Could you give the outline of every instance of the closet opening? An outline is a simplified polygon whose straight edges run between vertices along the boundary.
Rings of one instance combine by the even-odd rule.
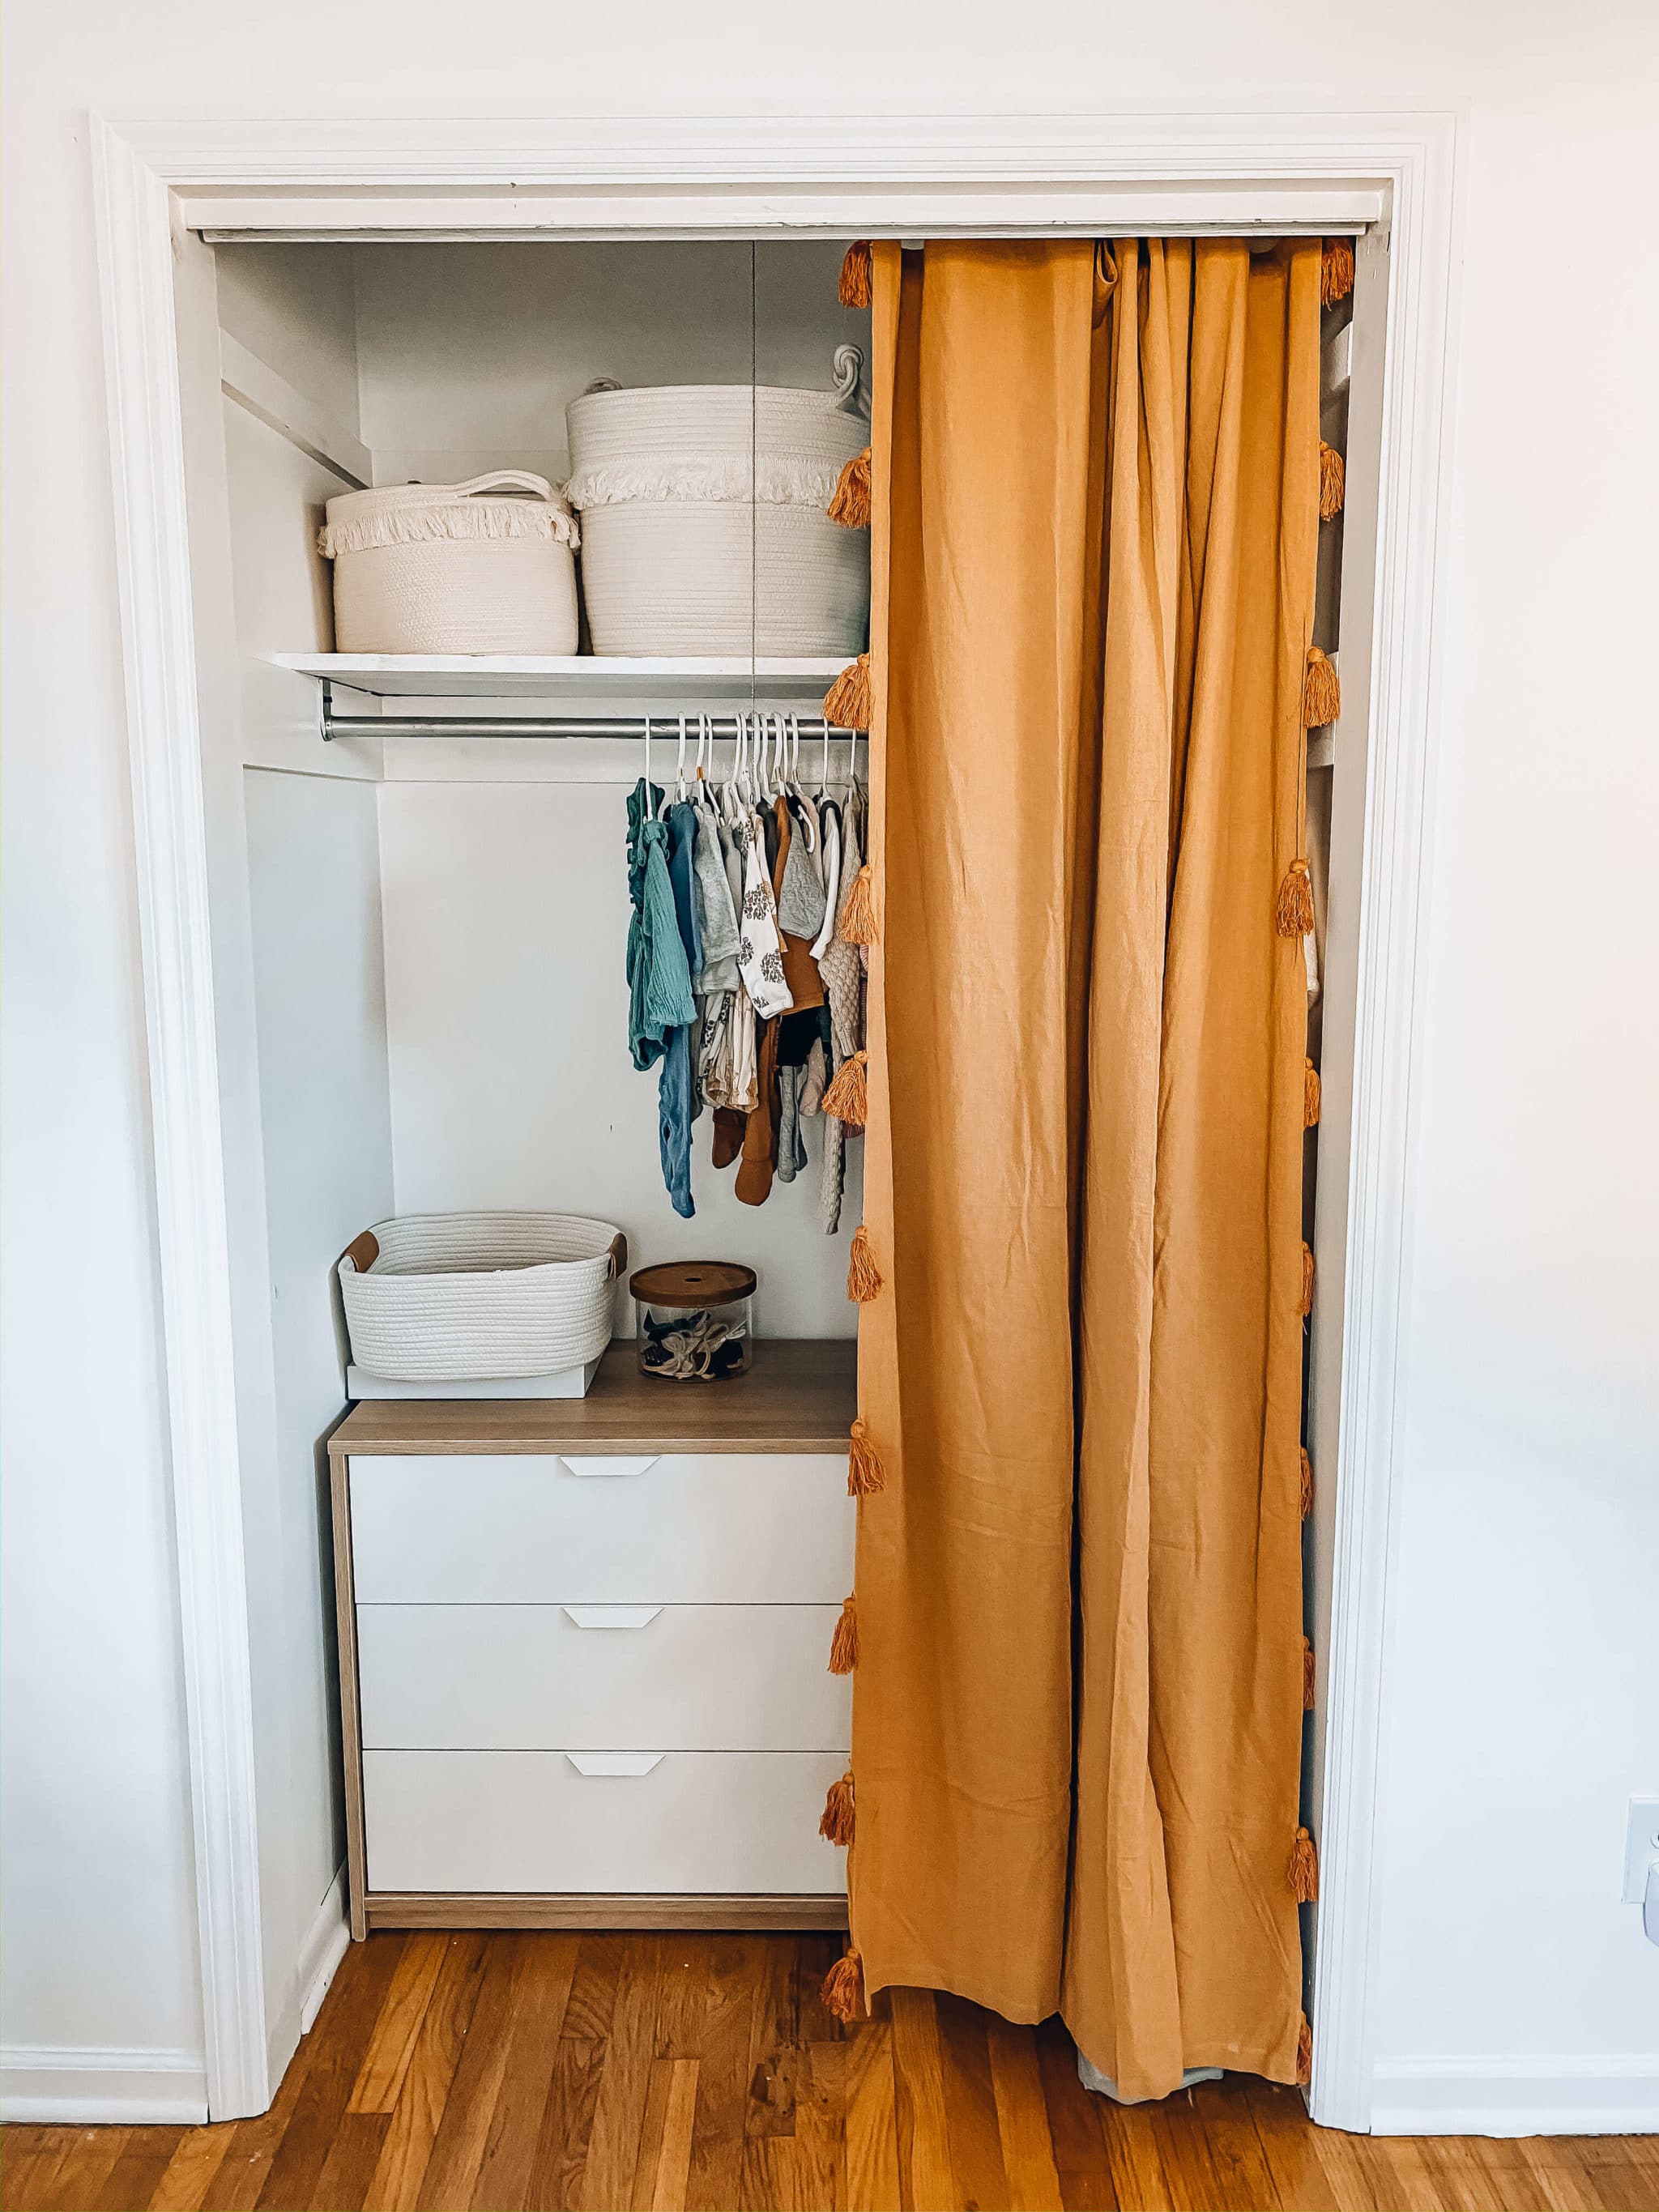
[[[659,1070],[629,1051],[630,799],[647,778],[654,811],[733,785],[811,844],[818,931],[778,927],[787,852],[765,851],[777,938],[814,945],[872,855],[868,562],[877,331],[868,289],[845,282],[851,234],[706,239],[256,239],[203,226],[184,236],[175,278],[249,1623],[267,2051],[279,2075],[315,1990],[319,1926],[690,1926],[802,1927],[838,1941],[848,1921],[838,1798],[856,1680],[852,1498],[862,1492],[857,1362],[866,1198],[862,1121],[823,1110],[838,1073],[863,1058],[870,938],[853,921],[850,1026],[803,1041],[757,1203],[742,1153],[720,1167],[714,1106],[694,1122],[687,1209],[665,1176]],[[374,1382],[350,1330],[340,1265],[362,1235],[413,1218],[580,1216],[619,1231],[627,1257],[606,1291],[613,1341],[568,1397]],[[354,495],[422,487],[568,514],[574,630],[514,649],[410,650],[339,636],[340,555],[438,544],[394,501],[358,544],[335,520]],[[1328,1187],[1316,1100],[1351,1084],[1352,999],[1330,1012],[1331,929],[1357,913],[1364,787],[1364,702],[1308,734],[1305,853],[1314,924],[1300,942],[1309,1009],[1303,1231],[1321,1267],[1346,1205]],[[613,605],[586,568],[614,520],[665,489],[660,455],[583,457],[571,439],[582,401],[668,386],[750,394],[747,455],[708,428],[707,499],[743,511],[734,531],[615,544]],[[1353,293],[1340,285],[1319,319],[1318,425],[1325,489],[1310,640],[1340,672],[1344,621],[1368,620],[1373,548],[1345,560],[1345,519],[1376,531],[1376,440],[1347,453]],[[752,1270],[752,1370],[728,1383],[641,1373],[627,1275],[713,1261]],[[811,393],[857,431],[768,473],[764,393]],[[1313,1314],[1303,1380],[1310,1458],[1335,1437],[1340,1334]],[[1305,1530],[1310,1649],[1328,1625],[1333,1497],[1317,1487]],[[843,547],[768,529],[818,500],[826,471]],[[1318,1705],[1304,1741],[1304,1806],[1323,1788]],[[514,544],[513,520],[444,539],[467,549]],[[675,571],[654,607],[651,564]]]

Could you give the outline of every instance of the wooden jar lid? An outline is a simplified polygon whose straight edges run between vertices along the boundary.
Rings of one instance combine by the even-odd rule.
[[[754,1269],[729,1261],[693,1261],[653,1266],[635,1271],[629,1279],[630,1295],[642,1303],[672,1308],[695,1309],[723,1304],[754,1295],[757,1283]]]

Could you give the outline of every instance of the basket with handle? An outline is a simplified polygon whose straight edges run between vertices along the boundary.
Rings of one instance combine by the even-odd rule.
[[[579,526],[548,480],[525,471],[497,469],[459,483],[386,486],[330,498],[318,549],[334,563],[335,647],[342,653],[573,654],[577,648],[578,621],[574,562]]]
[[[843,466],[867,444],[868,424],[854,411],[862,359],[857,348],[839,348],[831,391],[714,385],[621,389],[601,384],[568,404],[567,417],[573,471],[565,495],[582,516],[584,593],[594,652],[605,654],[842,655],[862,649],[869,616],[867,537],[829,521],[826,512]]]
[[[493,1212],[400,1216],[379,1223],[356,1238],[337,1266],[354,1364],[377,1377],[405,1382],[473,1381],[555,1373],[598,1358],[611,1338],[614,1284],[627,1266],[627,1239],[611,1224],[594,1218],[544,1212]]]

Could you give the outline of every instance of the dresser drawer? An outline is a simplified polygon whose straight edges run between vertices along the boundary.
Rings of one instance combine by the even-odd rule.
[[[844,1889],[846,1854],[817,1834],[827,1790],[845,1767],[842,1754],[768,1753],[568,1753],[562,1751],[418,1751],[377,1749],[363,1754],[368,1888],[374,1893],[641,1893],[661,1894],[838,1894]]]
[[[356,1457],[349,1462],[355,1586],[359,1602],[548,1603],[839,1603],[851,1586],[854,1518],[844,1455],[755,1454],[639,1458],[521,1455]]]
[[[850,1740],[851,1678],[830,1675],[826,1665],[839,1607],[787,1606],[566,1607],[363,1604],[357,1611],[357,1640],[362,1741],[370,1748],[625,1748],[844,1752]]]

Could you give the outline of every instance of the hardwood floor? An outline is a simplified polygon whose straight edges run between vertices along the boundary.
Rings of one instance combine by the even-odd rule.
[[[313,2212],[405,2207],[456,2212],[563,2206],[582,2212],[788,2212],[809,2207],[913,2212],[1652,2212],[1659,2204],[1659,2142],[1650,2138],[1370,2140],[1312,2128],[1297,2094],[1236,2075],[1155,2106],[1119,2109],[1082,2090],[1063,2031],[1013,2027],[963,2002],[911,1991],[890,1992],[872,2021],[846,2032],[819,2005],[817,1988],[840,1943],[831,1936],[445,1934],[378,1935],[352,1948],[268,2115],[216,2127],[8,2128],[0,2132],[0,2204],[6,2212],[226,2212],[259,2206]]]

